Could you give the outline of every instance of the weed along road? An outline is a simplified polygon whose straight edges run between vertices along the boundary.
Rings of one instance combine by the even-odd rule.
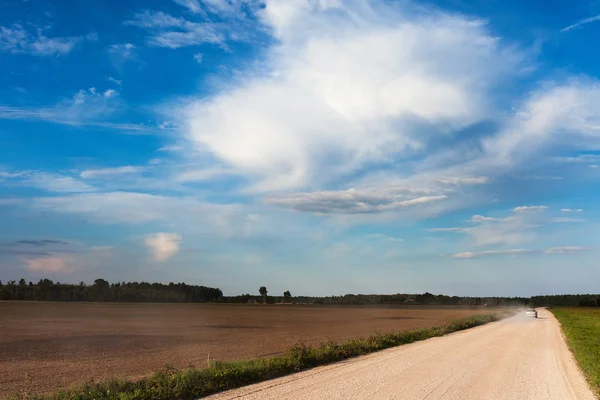
[[[400,399],[405,400],[428,399],[460,400],[469,399],[488,399],[492,400],[525,399],[596,400],[579,370],[562,337],[559,324],[550,312],[539,309],[539,319],[521,313],[508,319],[442,337],[382,351],[377,353],[226,392],[208,398],[212,400],[239,399]]]

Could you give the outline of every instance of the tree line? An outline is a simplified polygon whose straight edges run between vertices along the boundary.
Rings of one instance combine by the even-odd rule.
[[[103,279],[96,279],[93,285],[88,285],[83,282],[76,284],[66,284],[42,278],[38,283],[27,282],[22,278],[19,282],[11,281],[3,284],[0,280],[0,300],[62,301],[126,302],[215,302],[222,299],[223,295],[221,289],[202,286],[190,285],[183,283],[171,283],[167,284],[140,282],[134,282],[110,283]]]
[[[534,296],[531,298],[533,306],[554,306],[577,307],[600,307],[600,294],[580,294],[576,295],[558,295],[538,296]]]
[[[261,303],[266,304],[285,303],[332,305],[416,304],[421,305],[492,306],[557,306],[600,307],[600,295],[587,294],[583,295],[559,295],[524,297],[469,297],[437,295],[428,292],[421,294],[390,294],[386,295],[366,294],[348,294],[341,296],[292,296],[289,290],[285,291],[282,296],[269,296],[266,286],[260,286],[257,295],[245,294],[234,296],[224,296],[221,290],[216,288],[178,283],[163,284],[159,283],[133,282],[110,283],[103,279],[96,279],[91,286],[83,282],[76,284],[68,284],[42,279],[37,283],[27,282],[23,278],[19,281],[0,282],[0,300],[63,301],[128,302],[182,302]]]

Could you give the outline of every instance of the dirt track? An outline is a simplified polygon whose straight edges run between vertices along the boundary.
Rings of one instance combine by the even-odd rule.
[[[552,314],[540,309],[540,320],[521,314],[506,320],[446,336],[391,349],[367,356],[270,381],[209,397],[212,400],[237,399],[399,399],[408,400],[417,399],[444,400],[483,399],[498,400],[521,399],[594,400],[595,398],[577,367],[562,338],[559,325]]]

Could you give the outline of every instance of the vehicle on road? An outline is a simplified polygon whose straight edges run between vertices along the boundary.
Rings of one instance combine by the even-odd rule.
[[[528,315],[534,316],[536,318],[538,317],[538,313],[536,309],[531,308],[526,310],[525,314]]]

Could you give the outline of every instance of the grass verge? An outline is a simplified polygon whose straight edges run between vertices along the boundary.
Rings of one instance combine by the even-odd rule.
[[[596,395],[600,398],[600,309],[582,308],[555,308],[550,310],[560,322],[568,344],[574,356],[587,378]]]
[[[270,358],[231,362],[214,362],[207,369],[192,368],[180,369],[166,368],[151,376],[134,382],[120,379],[114,379],[99,383],[90,383],[44,396],[22,395],[12,397],[12,399],[51,400],[99,400],[103,399],[138,400],[197,399],[211,394],[282,376],[310,368],[366,354],[393,347],[447,334],[485,324],[503,318],[507,314],[490,314],[474,316],[453,321],[445,325],[423,329],[386,334],[378,334],[372,337],[355,339],[340,343],[328,342],[315,347],[299,344],[291,348],[283,355]]]

